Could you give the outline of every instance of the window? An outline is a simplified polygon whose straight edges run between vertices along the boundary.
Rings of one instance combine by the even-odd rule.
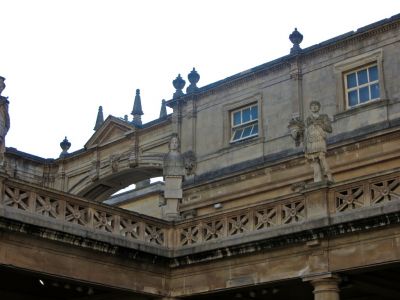
[[[365,67],[346,73],[344,77],[345,81],[345,85],[346,101],[348,107],[351,108],[372,100],[380,99],[379,77],[378,72],[378,66],[376,64]]]
[[[252,137],[258,136],[258,107],[257,103],[252,105],[248,106],[235,110],[231,112],[231,126],[232,130],[230,143],[235,142],[243,140]]]

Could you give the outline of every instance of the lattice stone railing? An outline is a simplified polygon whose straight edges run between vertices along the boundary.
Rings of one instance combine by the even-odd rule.
[[[163,247],[167,247],[167,233],[170,229],[169,225],[164,221],[144,217],[138,214],[98,203],[90,202],[80,198],[71,196],[67,197],[63,194],[47,190],[43,190],[31,187],[25,184],[14,182],[10,180],[5,180],[2,186],[3,188],[1,204],[4,206],[16,209],[40,216],[44,218],[56,220],[89,229],[114,235],[125,238],[129,240],[134,240],[149,244]]]
[[[259,231],[264,229],[271,228],[279,225],[292,224],[306,220],[305,201],[303,198],[294,198],[294,199],[283,201],[278,203],[262,205],[223,215],[205,218],[189,223],[185,223],[177,226],[178,236],[178,246],[185,246],[208,242],[236,236]]]
[[[380,205],[390,202],[400,200],[400,176],[398,173],[353,183],[348,185],[336,187],[332,189],[331,205],[334,213],[337,213],[349,211],[365,207]]]
[[[3,178],[1,182],[0,206],[13,211],[20,211],[37,216],[44,220],[53,220],[62,224],[69,224],[97,232],[144,244],[158,248],[173,249],[185,248],[211,242],[216,242],[236,239],[239,244],[241,237],[265,231],[271,231],[279,227],[301,224],[314,218],[334,216],[370,207],[385,205],[386,203],[400,200],[400,172],[387,175],[342,184],[338,183],[331,186],[323,186],[297,193],[261,204],[211,216],[199,217],[190,220],[180,221],[175,224],[143,215],[50,190],[41,188],[11,179]],[[317,203],[326,203],[319,207],[310,195],[315,192],[320,193],[317,197]],[[315,212],[315,208],[322,210],[321,214]]]

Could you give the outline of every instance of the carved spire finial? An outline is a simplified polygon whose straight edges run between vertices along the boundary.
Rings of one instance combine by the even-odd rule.
[[[60,143],[60,148],[61,146],[62,151],[60,155],[60,157],[65,157],[68,153],[69,148],[71,147],[71,143],[68,140],[66,136],[65,136],[64,140]]]
[[[133,120],[132,122],[137,125],[142,125],[141,117],[143,114],[141,102],[140,89],[136,89],[136,96],[135,96],[133,109],[131,113],[133,116]]]
[[[186,90],[187,94],[196,92],[199,88],[197,86],[198,80],[199,82],[200,77],[199,73],[193,67],[193,69],[188,75],[188,79],[190,83],[190,84]]]
[[[97,131],[100,128],[104,121],[103,113],[103,109],[101,105],[100,107],[99,105],[98,112],[95,125],[93,130]]]
[[[172,81],[173,85],[176,90],[174,94],[173,93],[173,98],[177,98],[183,96],[184,94],[182,90],[184,87],[186,83],[185,80],[184,81],[179,73],[175,80]]]
[[[303,35],[295,28],[295,29],[289,36],[290,41],[292,42],[293,46],[290,50],[290,53],[293,54],[297,54],[301,52],[302,50],[300,46],[300,42],[301,43],[303,39]]]
[[[166,103],[165,99],[162,100],[162,104],[161,106],[159,118],[163,118],[167,116]]]

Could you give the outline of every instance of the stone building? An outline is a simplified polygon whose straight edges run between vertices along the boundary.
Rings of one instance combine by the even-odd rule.
[[[362,300],[400,298],[400,139],[400,14],[389,18],[307,48],[301,49],[302,35],[297,29],[289,36],[293,46],[287,55],[206,86],[198,87],[200,76],[194,68],[188,75],[188,88],[180,75],[173,82],[175,90],[171,100],[163,101],[159,119],[143,124],[140,91],[136,92],[132,120],[110,116],[105,121],[100,107],[94,133],[81,150],[70,153],[67,137],[60,145],[63,151],[58,159],[45,159],[4,146],[4,132],[0,179],[0,294],[2,299],[207,299],[327,299]],[[2,96],[1,121],[5,124],[8,100]],[[136,189],[117,195],[113,194],[131,184],[136,184]],[[150,183],[149,179],[162,176],[164,181]],[[172,108],[172,114],[166,114],[166,106]]]

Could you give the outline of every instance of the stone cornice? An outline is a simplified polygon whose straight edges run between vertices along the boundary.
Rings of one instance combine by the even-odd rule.
[[[278,71],[286,68],[290,68],[290,64],[294,61],[301,63],[317,56],[322,55],[358,42],[391,30],[398,28],[400,25],[400,13],[391,17],[360,28],[356,32],[352,31],[317,44],[304,49],[299,54],[293,55],[287,55],[277,59],[236,74],[216,82],[200,88],[195,94],[190,94],[174,99],[167,101],[166,104],[170,107],[176,106],[179,102],[184,103],[190,99],[198,99],[215,94],[222,90],[237,86],[251,81],[258,78],[263,77],[270,73]],[[288,70],[288,76],[290,76],[289,72]]]

